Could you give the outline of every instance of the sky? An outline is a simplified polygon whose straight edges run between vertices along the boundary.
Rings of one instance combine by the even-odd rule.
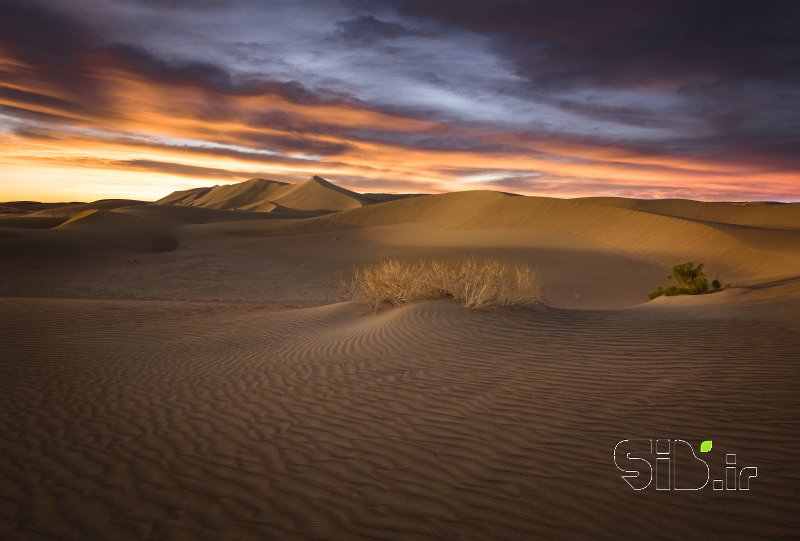
[[[800,2],[715,0],[225,0],[0,0],[0,200],[78,201],[105,198],[157,199],[179,189],[235,182],[258,177],[294,182],[318,174],[356,191],[423,193],[483,189],[553,197],[617,196],[643,198],[800,201]]]

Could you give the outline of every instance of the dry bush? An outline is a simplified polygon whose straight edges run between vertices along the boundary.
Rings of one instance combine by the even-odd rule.
[[[420,300],[450,298],[468,308],[479,309],[494,306],[517,306],[537,304],[542,301],[542,287],[533,268],[523,265],[510,265],[504,262],[491,260],[480,261],[473,257],[451,261],[438,259],[407,262],[394,259],[386,259],[372,265],[354,269],[352,278],[342,280],[342,286],[350,298],[368,303],[374,307],[384,304],[398,305]]]

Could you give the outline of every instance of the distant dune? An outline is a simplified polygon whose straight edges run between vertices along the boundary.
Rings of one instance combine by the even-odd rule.
[[[800,229],[772,230],[778,224],[788,227],[799,222],[800,205],[758,206],[754,211],[748,206],[730,203],[683,202],[679,205],[666,205],[658,207],[659,213],[638,210],[657,206],[648,201],[622,200],[618,204],[582,199],[570,200],[519,196],[487,191],[475,191],[434,195],[390,202],[377,206],[350,210],[281,226],[274,224],[262,231],[254,230],[244,233],[280,235],[369,228],[404,223],[428,223],[455,230],[528,229],[552,231],[581,237],[663,266],[679,260],[707,261],[721,272],[737,274],[780,275],[796,273],[800,265]],[[720,222],[686,219],[686,214],[716,217]],[[770,219],[767,214],[775,207],[783,211],[779,217]],[[727,226],[734,224],[747,224],[748,228],[734,229]],[[670,208],[676,209],[676,215],[666,214]],[[767,221],[768,227],[760,226]]]
[[[58,207],[62,207],[66,205],[79,205],[84,203],[78,202],[62,203],[46,203],[31,201],[13,201],[9,202],[0,203],[0,214],[17,214],[15,213],[28,214],[42,210],[53,209]]]
[[[769,202],[704,202],[681,199],[670,199],[648,200],[605,197],[583,198],[583,200],[591,202],[669,216],[705,221],[750,226],[795,229],[800,229],[800,215],[797,204],[792,204]]]
[[[195,189],[176,192],[156,202],[159,205],[174,205],[233,210],[244,210],[270,212],[275,211],[338,211],[356,208],[379,201],[392,198],[391,194],[377,194],[373,197],[348,190],[331,183],[320,176],[315,176],[300,184],[294,184],[264,179],[254,179],[236,184]]]
[[[800,274],[800,204],[710,203],[681,200],[650,201],[613,198],[561,199],[521,196],[489,191],[477,191],[407,197],[390,194],[357,194],[318,177],[296,184],[257,179],[230,185],[177,192],[151,205],[131,200],[112,200],[39,208],[28,201],[29,213],[15,212],[0,219],[10,284],[28,283],[30,288],[54,287],[61,273],[72,276],[74,263],[63,264],[34,247],[70,243],[73,256],[89,250],[94,254],[118,250],[141,253],[174,252],[172,265],[206,247],[215,255],[223,246],[239,255],[216,259],[214,265],[232,265],[225,278],[232,287],[217,287],[217,296],[237,291],[236,299],[244,299],[252,288],[254,299],[283,299],[295,289],[264,289],[256,287],[259,253],[282,254],[281,262],[293,261],[302,268],[312,265],[310,281],[326,292],[319,300],[335,298],[334,273],[346,271],[356,262],[367,262],[383,256],[482,253],[514,259],[539,268],[547,282],[550,301],[563,306],[620,306],[641,301],[652,287],[664,281],[665,269],[674,262],[703,261],[714,276],[743,285],[787,279]],[[175,291],[177,276],[167,275],[160,280],[139,281],[136,289],[151,298],[197,295],[198,288]],[[48,279],[13,262],[23,256],[29,260],[50,261]],[[109,280],[100,280],[90,287],[110,292]],[[118,269],[119,276],[127,276],[133,269]],[[96,255],[82,258],[88,266]],[[247,262],[235,265],[237,257]]]
[[[147,203],[143,201],[124,199],[105,199],[89,203],[52,204],[50,208],[43,209],[29,214],[29,216],[36,217],[48,217],[69,218],[87,210],[103,210],[108,211],[124,207],[142,205]]]

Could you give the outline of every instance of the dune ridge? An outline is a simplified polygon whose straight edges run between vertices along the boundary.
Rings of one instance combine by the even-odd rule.
[[[800,229],[800,203],[753,202],[708,202],[680,199],[668,199],[648,200],[611,197],[580,198],[589,202],[675,217],[727,224],[784,229]]]
[[[57,217],[67,219],[88,210],[104,210],[108,211],[122,208],[148,204],[144,201],[125,199],[105,199],[87,203],[74,203],[51,206],[53,207],[26,214],[30,217]]]
[[[245,301],[307,306],[338,300],[335,275],[380,258],[459,257],[475,254],[541,269],[548,301],[563,307],[623,307],[641,303],[657,285],[666,285],[666,270],[673,264],[690,260],[705,263],[710,277],[741,286],[765,284],[800,276],[800,229],[753,225],[764,222],[761,209],[784,208],[780,224],[789,225],[800,210],[799,205],[751,205],[760,211],[748,216],[747,205],[714,203],[715,213],[730,212],[714,221],[675,216],[582,199],[565,200],[476,191],[423,196],[397,197],[336,212],[292,210],[282,207],[269,212],[221,209],[190,205],[137,204],[95,209],[89,203],[78,208],[98,211],[75,220],[14,215],[0,220],[0,246],[7,263],[0,271],[0,287],[10,294],[127,298]],[[315,179],[299,185],[254,182],[230,186],[227,195],[247,195],[251,187],[279,188],[299,206],[321,206],[319,194],[349,198],[330,182]],[[297,274],[290,287],[266,287],[260,280],[283,282],[282,272]],[[164,257],[141,259],[135,254],[159,254]],[[202,271],[191,268],[191,262],[203,263]],[[130,259],[145,263],[131,268]],[[688,204],[705,208],[706,203]]]
[[[276,210],[315,211],[337,211],[360,207],[373,201],[361,194],[339,187],[319,176],[314,176],[302,183],[294,184],[258,178],[240,183],[175,192],[157,201],[158,205],[177,205],[230,210],[235,209],[268,212]]]
[[[78,235],[85,239],[104,243],[114,247],[132,251],[148,253],[170,251],[176,249],[180,242],[167,232],[164,224],[159,221],[107,210],[90,209],[82,212],[70,218],[54,229],[74,235]]]
[[[688,260],[704,261],[722,272],[733,275],[796,275],[800,264],[800,231],[785,231],[786,238],[797,242],[785,242],[780,250],[765,251],[757,248],[757,242],[744,242],[737,238],[735,231],[687,219],[587,201],[518,196],[496,192],[474,191],[441,194],[387,202],[380,205],[345,211],[285,225],[275,224],[262,228],[242,229],[241,234],[258,235],[291,235],[352,229],[364,229],[400,223],[430,223],[451,229],[470,230],[493,229],[535,229],[562,232],[595,241],[666,267],[672,263]],[[772,230],[761,230],[762,236],[769,237]],[[799,215],[800,207],[788,207]]]

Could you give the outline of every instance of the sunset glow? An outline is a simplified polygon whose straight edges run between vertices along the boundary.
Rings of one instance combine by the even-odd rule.
[[[787,66],[797,61],[797,40],[780,9],[762,10],[760,18],[733,13],[720,36],[704,44],[705,13],[686,13],[665,1],[632,11],[631,3],[615,2],[607,14],[555,10],[546,2],[506,10],[495,22],[474,3],[465,3],[456,17],[422,2],[273,2],[270,8],[247,0],[219,2],[136,2],[129,0],[62,2],[2,2],[0,34],[0,200],[88,200],[113,197],[156,199],[174,190],[262,177],[293,182],[317,173],[356,191],[429,192],[487,189],[560,197],[602,196],[789,201],[800,199],[800,161],[797,105],[800,88]],[[618,18],[601,33],[585,32],[597,16]],[[590,69],[594,50],[626,50]],[[652,33],[662,23],[684,29],[680,39]],[[745,27],[753,27],[746,42],[732,43]]]

